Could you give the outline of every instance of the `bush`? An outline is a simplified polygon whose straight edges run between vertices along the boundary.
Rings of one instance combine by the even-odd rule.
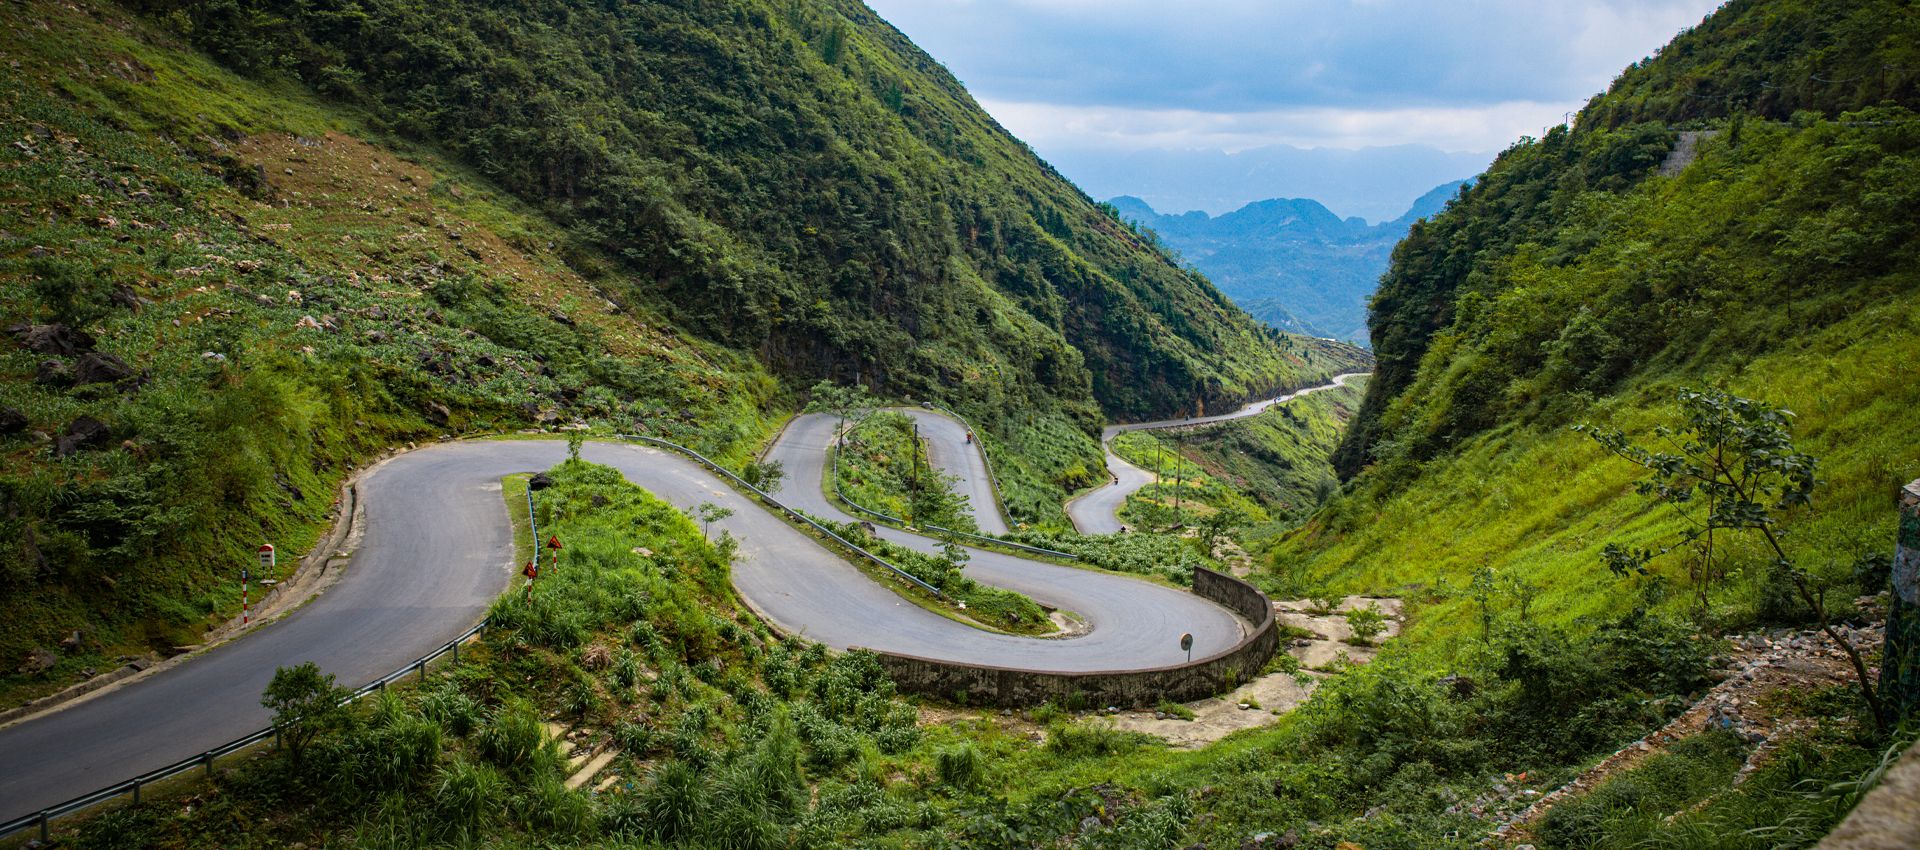
[[[941,784],[954,791],[965,794],[978,790],[985,783],[985,771],[979,751],[971,743],[963,743],[943,750],[936,757],[936,774]]]
[[[335,676],[321,672],[314,662],[304,662],[293,667],[278,668],[263,694],[262,705],[274,713],[273,723],[278,729],[284,750],[295,767],[300,767],[310,745],[320,736],[345,728],[351,721],[351,715],[344,704],[352,691],[335,684]]]
[[[1076,759],[1111,756],[1132,751],[1145,743],[1149,737],[1138,733],[1126,732],[1102,723],[1056,723],[1048,729],[1046,748],[1050,753],[1063,758]]]
[[[1347,612],[1345,618],[1348,625],[1353,634],[1353,642],[1360,645],[1372,645],[1376,637],[1386,630],[1387,619],[1375,604],[1369,603],[1366,607],[1353,609]]]

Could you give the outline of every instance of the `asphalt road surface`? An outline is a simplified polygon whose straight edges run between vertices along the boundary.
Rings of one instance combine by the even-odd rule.
[[[510,525],[499,487],[504,474],[545,469],[564,459],[566,446],[556,441],[476,441],[434,445],[393,458],[363,479],[364,535],[345,574],[331,589],[294,613],[167,671],[0,731],[0,820],[23,815],[185,758],[263,727],[270,719],[258,700],[275,667],[313,660],[347,686],[357,686],[403,666],[469,628],[505,588],[512,573]],[[683,509],[707,502],[733,509],[734,515],[715,524],[741,541],[733,582],[750,605],[780,626],[837,648],[860,646],[928,657],[1043,670],[1087,671],[1173,664],[1186,658],[1176,644],[1181,632],[1194,633],[1196,657],[1226,649],[1240,638],[1244,626],[1227,611],[1189,594],[1130,578],[974,550],[965,571],[977,580],[1022,591],[1040,602],[1079,613],[1093,628],[1083,636],[1061,639],[1018,638],[974,629],[915,606],[689,460],[662,450],[618,443],[588,443],[585,458],[617,468],[630,480]],[[805,511],[845,521],[822,495],[825,449],[834,424],[827,416],[800,416],[772,450],[789,472],[780,496]],[[964,431],[922,427],[934,437],[936,464],[965,456]],[[881,533],[897,543],[931,551],[936,541],[886,528]]]
[[[1124,530],[1117,514],[1129,496],[1153,480],[1152,474],[1129,463],[1112,452],[1108,445],[1113,438],[1127,431],[1160,429],[1201,425],[1250,417],[1297,398],[1344,385],[1352,378],[1371,373],[1346,373],[1334,377],[1330,383],[1307,388],[1274,398],[1251,403],[1231,413],[1193,418],[1159,420],[1150,422],[1110,425],[1103,429],[1102,446],[1112,480],[1068,502],[1066,512],[1077,529],[1084,534],[1108,534]]]

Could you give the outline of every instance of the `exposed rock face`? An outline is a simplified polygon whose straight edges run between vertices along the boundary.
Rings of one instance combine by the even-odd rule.
[[[71,357],[92,351],[96,341],[84,331],[60,323],[49,324],[17,324],[7,329],[25,348],[38,354]]]
[[[64,457],[85,449],[97,448],[110,440],[110,428],[104,423],[90,416],[81,416],[72,422],[56,442],[56,455]]]
[[[29,652],[24,662],[18,670],[19,673],[31,675],[42,673],[52,669],[58,662],[59,658],[53,651],[43,648],[37,648]]]
[[[75,384],[80,386],[105,383],[117,383],[134,378],[136,373],[128,364],[115,355],[98,352],[90,352],[83,355],[76,361],[73,371]]]
[[[55,358],[42,361],[36,366],[35,379],[36,383],[48,386],[65,387],[71,385],[73,376],[71,368],[62,360]]]

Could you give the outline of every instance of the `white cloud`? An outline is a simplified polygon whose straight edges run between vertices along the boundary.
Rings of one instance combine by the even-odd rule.
[[[1348,149],[1409,144],[1425,145],[1452,152],[1489,152],[1503,149],[1522,135],[1539,135],[1544,127],[1561,123],[1566,113],[1579,107],[1579,100],[1556,103],[1516,101],[1480,106],[1443,106],[1365,109],[1310,107],[1243,112],[1209,112],[1196,110],[1066,105],[983,98],[982,105],[1009,130],[1043,152],[1053,147],[1121,151],[1155,149],[1240,151],[1273,145]]]

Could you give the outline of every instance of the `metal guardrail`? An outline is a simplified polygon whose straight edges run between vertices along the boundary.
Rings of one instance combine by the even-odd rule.
[[[1044,556],[1076,561],[1081,560],[1079,555],[1047,549],[992,536],[927,524],[918,527],[952,536]],[[867,507],[853,500],[841,487],[838,471],[839,454],[843,445],[843,436],[836,435],[831,473],[833,481],[834,495],[847,505],[859,512],[876,518],[888,523],[911,529],[915,528],[905,520]],[[997,501],[999,488],[989,463],[987,467],[990,481]],[[947,412],[965,425],[965,421],[944,408],[929,403],[932,407]],[[867,420],[864,418],[853,426],[857,428]],[[982,457],[984,461],[986,455],[982,444]]]
[[[786,505],[733,472],[692,449],[663,439],[642,435],[616,434],[620,439],[635,440],[662,447],[682,454],[758,497],[766,504],[775,508],[794,520],[802,523],[851,551],[886,569],[898,577],[923,589],[942,599],[949,599],[948,595],[906,570],[850,541],[811,517]]]
[[[48,840],[49,821],[130,794],[135,804],[139,804],[143,787],[178,775],[198,767],[204,768],[210,777],[215,760],[272,738],[278,744],[279,726],[270,726],[185,759],[24,816],[0,823],[0,838],[37,826],[42,841]],[[460,645],[481,632],[489,625],[485,619],[437,649],[390,673],[353,691],[341,704],[350,704],[412,674],[424,681],[426,665],[448,654],[457,664]],[[530,533],[534,544],[534,562],[538,563],[540,542],[531,486],[527,492]]]
[[[211,776],[215,760],[268,740],[278,742],[279,726],[270,726],[182,760],[21,817],[0,823],[0,838],[37,826],[42,841],[47,840],[49,823],[54,819],[130,794],[134,803],[140,803],[142,787],[200,768]],[[483,620],[452,641],[400,668],[354,691],[342,704],[350,704],[410,675],[424,679],[426,665],[449,653],[457,663],[459,645],[485,629],[489,623]]]

